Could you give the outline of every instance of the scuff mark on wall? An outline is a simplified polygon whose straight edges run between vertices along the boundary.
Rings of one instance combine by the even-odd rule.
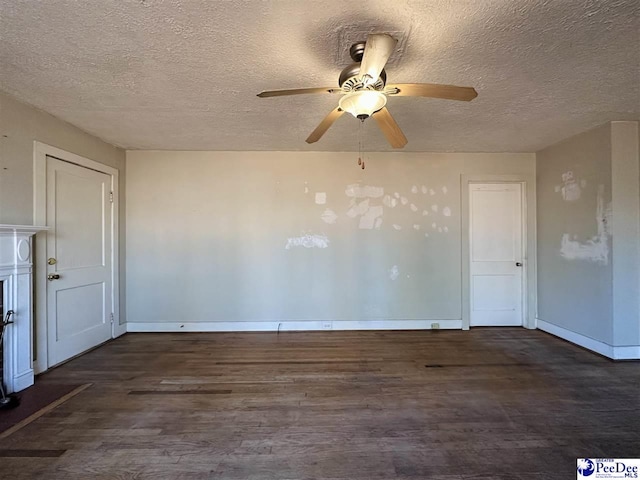
[[[399,204],[409,207],[412,212],[426,216],[439,213],[445,217],[452,217],[452,212],[449,206],[441,207],[437,204],[420,206],[415,203],[411,203],[408,197],[396,192],[385,194],[384,187],[358,184],[351,184],[346,186],[345,193],[350,199],[349,208],[346,213],[349,218],[359,218],[358,228],[365,230],[380,230],[383,223],[384,207],[394,208]],[[447,194],[449,190],[447,186],[435,187],[437,191],[424,185],[413,185],[409,188],[412,194],[424,193],[433,196],[440,193]],[[333,212],[328,209],[320,216],[326,223],[335,223]],[[448,232],[448,228],[441,225],[439,229],[435,222],[432,226],[434,230]],[[424,227],[419,224],[404,225],[417,231]],[[403,228],[400,224],[391,224],[391,227],[397,231]],[[317,192],[316,197],[316,202],[327,199],[318,197],[325,192]],[[381,199],[376,201],[377,197]]]
[[[326,209],[321,215],[320,217],[324,222],[328,224],[332,224],[336,223],[337,218],[337,214],[332,210],[330,209]]]
[[[379,205],[377,206],[373,206],[367,209],[365,213],[361,217],[359,223],[359,229],[373,229],[376,219],[382,216],[383,212],[383,207]]]
[[[391,208],[395,208],[397,204],[397,199],[392,197],[389,195],[385,195],[383,199],[383,205],[384,205]]]
[[[384,188],[380,187],[365,185],[351,184],[346,187],[345,193],[348,197],[357,198],[376,198],[384,196]]]
[[[347,211],[347,215],[351,218],[355,218],[357,216],[365,214],[369,208],[369,199],[367,199],[356,205],[354,205]]]
[[[561,192],[563,200],[570,202],[580,200],[582,189],[586,188],[587,182],[583,179],[578,182],[578,180],[575,176],[573,171],[568,171],[562,174],[562,181],[561,185],[555,185],[555,193]]]
[[[397,265],[393,265],[389,271],[388,270],[390,280],[395,281],[399,276],[399,269]]]
[[[296,247],[313,248],[322,248],[320,249],[328,248],[330,242],[327,236],[323,234],[305,234],[298,237],[294,237],[288,238],[285,247],[286,250]]]
[[[319,205],[323,205],[327,203],[326,202],[327,197],[326,192],[316,192],[315,197],[315,203]]]
[[[567,232],[562,235],[560,251],[561,256],[569,260],[584,260],[596,263],[602,265],[607,265],[609,260],[609,246],[608,237],[610,234],[610,226],[611,206],[604,207],[604,185],[599,185],[597,195],[596,204],[597,202],[596,211],[597,235],[583,243],[577,240],[575,236],[572,240]]]
[[[346,214],[351,218],[355,218],[360,216],[359,224],[359,228],[369,230],[375,228],[380,230],[384,210],[382,205],[371,205],[371,200],[382,197],[382,203],[386,206],[395,207],[397,200],[389,195],[384,195],[384,188],[375,186],[352,184],[346,187],[345,193],[350,199],[350,207]],[[357,199],[366,198],[358,203]]]

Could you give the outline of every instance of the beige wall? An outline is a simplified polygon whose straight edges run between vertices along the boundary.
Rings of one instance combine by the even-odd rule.
[[[542,320],[607,344],[612,343],[612,284],[611,239],[605,217],[606,210],[611,204],[611,129],[607,124],[540,151],[537,155],[537,194],[538,216],[537,220],[538,246],[538,317]],[[598,214],[598,195],[605,210]]]
[[[640,358],[640,323],[639,286],[640,264],[639,240],[640,236],[638,122],[611,122],[537,152],[538,318],[551,326],[549,331],[610,356],[621,358]]]
[[[612,182],[613,186],[612,211],[613,265],[613,314],[614,318],[613,335],[613,344],[617,346],[636,346],[636,358],[640,358],[640,180],[640,152],[638,145],[640,139],[638,122],[619,121],[611,123],[612,147]]]
[[[33,201],[33,157],[34,141],[38,141],[110,166],[119,170],[120,210],[120,295],[121,307],[120,316],[121,322],[125,322],[125,233],[126,184],[125,177],[125,152],[49,114],[18,101],[0,91],[0,223],[33,225],[34,206]]]
[[[344,327],[363,327],[363,321],[388,322],[401,327],[403,321],[461,321],[461,226],[460,183],[462,174],[535,174],[534,154],[448,154],[388,153],[368,154],[366,170],[358,168],[356,153],[288,152],[177,152],[127,151],[127,156],[127,266],[128,320],[138,328],[144,323],[187,324],[184,328],[208,322],[231,322],[231,328],[251,328],[235,322],[303,322],[312,327],[323,321],[343,322]]]
[[[125,152],[47,113],[20,102],[0,91],[0,223],[9,224],[33,224],[33,142],[36,140],[110,166],[124,172]],[[125,174],[120,174],[120,179],[123,183]],[[119,188],[124,192],[124,182]],[[121,205],[125,205],[122,197]]]

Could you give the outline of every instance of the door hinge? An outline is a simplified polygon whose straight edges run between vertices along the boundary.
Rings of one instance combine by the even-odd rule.
[[[110,196],[109,199],[110,197],[110,201],[112,204],[114,200],[113,196],[113,192],[110,192]]]
[[[114,322],[114,313],[110,313],[110,321],[112,325]]]

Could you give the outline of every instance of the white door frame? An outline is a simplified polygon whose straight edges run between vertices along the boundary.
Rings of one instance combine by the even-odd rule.
[[[462,324],[464,330],[468,330],[470,326],[470,232],[469,224],[470,218],[470,206],[469,185],[475,183],[518,183],[522,185],[523,249],[523,262],[525,270],[523,278],[523,296],[522,300],[523,316],[523,327],[530,329],[536,329],[537,294],[536,265],[536,229],[535,176],[524,174],[504,175],[462,174],[461,179],[461,248],[462,300]]]
[[[34,140],[34,225],[46,225],[47,215],[47,155],[52,157],[106,174],[111,177],[111,189],[113,197],[110,234],[112,249],[112,311],[114,315],[112,326],[112,339],[126,332],[126,325],[120,325],[119,308],[120,303],[119,294],[119,257],[118,206],[119,196],[118,187],[119,173],[117,169],[40,142]],[[34,363],[34,370],[36,374],[46,371],[49,367],[48,360],[47,283],[46,277],[47,267],[46,261],[47,255],[47,233],[36,234],[35,263],[35,346],[34,351],[36,355]]]

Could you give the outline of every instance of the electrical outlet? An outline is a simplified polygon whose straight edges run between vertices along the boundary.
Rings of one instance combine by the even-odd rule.
[[[331,330],[332,328],[332,322],[323,322],[322,327],[325,330]]]
[[[440,324],[438,323],[432,323],[431,325],[431,329],[434,330],[439,330],[440,328]]]

